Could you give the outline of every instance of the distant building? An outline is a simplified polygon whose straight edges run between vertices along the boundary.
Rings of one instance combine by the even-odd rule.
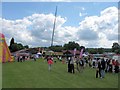
[[[75,50],[63,50],[63,55],[74,55],[74,51]],[[80,55],[80,51],[78,50],[76,50],[76,54],[75,55]]]

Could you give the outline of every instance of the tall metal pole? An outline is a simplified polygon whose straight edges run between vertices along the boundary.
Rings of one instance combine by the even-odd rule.
[[[52,37],[51,46],[53,46],[54,33],[55,29],[56,20],[57,12],[57,7],[56,5],[55,17],[53,29]]]

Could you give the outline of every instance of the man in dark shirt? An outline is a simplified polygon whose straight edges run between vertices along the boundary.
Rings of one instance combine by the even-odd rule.
[[[70,63],[71,59],[71,57],[67,57],[68,63],[68,72],[70,72],[71,74],[72,71]]]
[[[104,59],[104,57],[101,62],[101,77],[104,78],[105,77],[105,73],[106,63]]]
[[[96,67],[96,78],[98,78],[98,74],[101,79],[101,64],[100,60],[97,60],[96,63],[97,64]]]

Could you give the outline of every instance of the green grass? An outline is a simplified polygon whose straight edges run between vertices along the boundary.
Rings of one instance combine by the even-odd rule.
[[[103,79],[95,78],[95,69],[91,68],[85,68],[83,73],[80,73],[76,71],[75,74],[68,73],[67,70],[67,64],[62,64],[62,63],[58,61],[52,65],[52,71],[48,71],[48,66],[47,62],[45,62],[41,59],[40,59],[35,62],[36,61],[31,61],[21,62],[23,63],[17,62],[7,63],[3,64],[2,68],[3,79],[2,84],[3,88],[117,88],[118,86],[118,74],[115,74],[107,73],[105,78]]]

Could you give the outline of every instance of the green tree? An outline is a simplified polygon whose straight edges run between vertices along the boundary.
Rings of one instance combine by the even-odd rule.
[[[25,45],[24,48],[28,49],[30,47],[27,45]]]
[[[120,48],[114,51],[116,54],[120,54]]]
[[[16,45],[18,45],[18,48],[19,50],[24,49],[24,46],[20,43]]]
[[[95,48],[88,48],[85,50],[91,54],[97,54],[97,49]]]
[[[15,43],[11,45],[11,52],[14,52],[19,50],[17,43]]]
[[[112,51],[114,52],[118,52],[120,48],[120,45],[119,44],[115,42],[114,44],[113,42]]]
[[[14,52],[19,50],[24,49],[24,47],[20,42],[19,44],[15,43],[11,45],[11,52]]]
[[[78,51],[80,48],[79,44],[74,42],[75,41],[72,42],[71,40],[68,44],[64,44],[64,49],[67,50],[74,50],[75,47]]]
[[[9,48],[11,52],[12,45],[14,44],[14,38],[12,38],[10,42],[10,45]]]
[[[104,48],[98,48],[98,50],[97,50],[99,54],[103,54],[104,52]]]
[[[56,52],[61,52],[63,49],[62,45],[57,45],[55,46],[50,46],[49,49]]]
[[[112,48],[104,48],[104,52],[112,52]]]

